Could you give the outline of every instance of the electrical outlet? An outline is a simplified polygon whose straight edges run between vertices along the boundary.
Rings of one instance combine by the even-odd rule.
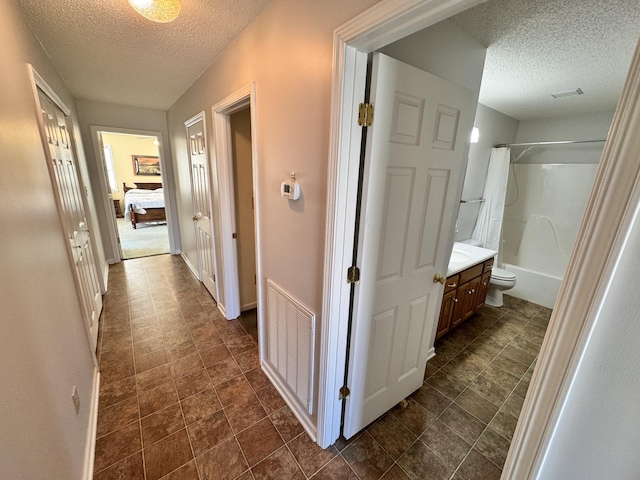
[[[72,399],[75,409],[76,415],[78,415],[80,410],[80,399],[79,395],[77,391],[77,387],[75,386],[74,385],[72,395]]]

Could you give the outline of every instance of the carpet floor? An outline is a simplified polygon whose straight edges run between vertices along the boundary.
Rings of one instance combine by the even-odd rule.
[[[117,221],[123,258],[130,259],[169,253],[169,248],[168,231],[166,223],[160,223],[138,224],[136,229],[133,229],[131,223],[123,218],[118,218]]]

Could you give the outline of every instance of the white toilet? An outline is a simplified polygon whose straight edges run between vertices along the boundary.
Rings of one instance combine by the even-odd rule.
[[[516,284],[516,278],[515,274],[504,269],[493,267],[488,291],[485,304],[494,307],[503,307],[503,291],[513,288]]]
[[[485,304],[494,307],[503,307],[503,292],[516,286],[516,278],[515,274],[501,268],[493,267],[486,299]],[[473,246],[483,247],[479,240],[471,239],[460,241]]]

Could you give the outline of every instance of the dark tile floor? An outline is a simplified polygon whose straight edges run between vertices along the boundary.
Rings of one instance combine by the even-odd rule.
[[[397,406],[349,441],[342,439],[325,451],[312,442],[259,367],[251,311],[238,321],[224,321],[211,297],[193,276],[180,257],[165,255],[127,261],[111,267],[98,347],[101,381],[94,479],[191,480],[228,479],[431,479],[498,479],[551,311],[510,297],[504,309],[485,308],[436,344],[437,356],[428,363],[424,386],[410,397],[406,407]]]

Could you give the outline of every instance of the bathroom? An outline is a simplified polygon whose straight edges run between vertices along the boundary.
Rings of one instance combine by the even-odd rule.
[[[550,0],[542,0],[533,4],[524,0],[489,0],[481,5],[380,49],[382,53],[472,90],[478,100],[474,124],[479,138],[472,139],[454,236],[455,243],[465,241],[497,251],[492,277],[496,277],[500,269],[507,272],[508,294],[548,308],[554,305],[578,232],[637,38],[634,3],[626,0],[608,8],[596,2],[590,2],[590,25],[558,21],[564,15],[576,15],[583,10],[569,4],[560,5]],[[485,187],[493,146],[512,145],[501,175],[507,180],[502,209],[492,208],[494,221],[498,226],[491,246],[474,234],[481,209],[491,205],[485,202]],[[604,28],[610,31],[613,20],[604,18],[609,14],[618,19],[615,47],[596,41],[591,32]]]
[[[591,32],[604,29],[610,33],[614,16],[617,46],[614,50],[595,40],[598,35],[585,36],[582,24],[557,21],[561,17],[578,11],[547,0],[533,3],[520,0],[491,0],[481,7],[452,18],[451,22],[487,48],[466,172],[453,241],[483,246],[497,251],[492,278],[502,269],[507,277],[515,277],[515,286],[504,291],[510,295],[553,309],[581,223],[637,38],[637,27],[629,20],[638,14],[632,2],[616,2],[607,9],[601,4],[590,2],[581,11],[588,8],[592,19]],[[493,146],[511,146],[495,159],[494,167],[489,168]]]
[[[594,180],[608,130],[614,113],[614,109],[576,115],[559,115],[549,118],[514,118],[479,103],[474,124],[478,132],[477,143],[472,141],[455,236],[455,242],[480,244],[478,230],[474,233],[480,210],[489,194],[485,190],[492,148],[496,145],[510,144],[508,174],[502,171],[501,176],[507,176],[503,218],[498,247],[497,266],[515,276],[515,286],[504,291],[508,294],[549,308],[553,308],[580,225]],[[584,143],[544,143],[549,142],[579,142],[590,140]],[[534,145],[516,146],[521,143]]]

